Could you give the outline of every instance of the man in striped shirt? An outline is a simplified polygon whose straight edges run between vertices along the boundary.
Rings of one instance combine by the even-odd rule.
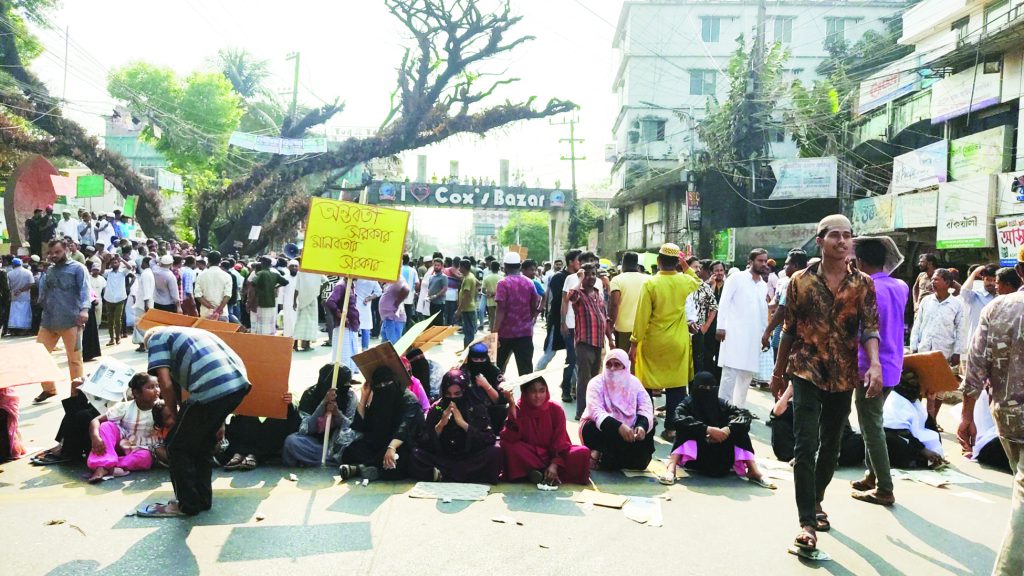
[[[237,408],[251,388],[242,360],[220,338],[208,331],[192,328],[164,326],[151,329],[146,335],[149,362],[148,371],[158,379],[165,404],[163,411],[164,427],[171,427],[165,443],[170,463],[170,473],[176,499],[166,504],[149,504],[139,510],[139,516],[172,516],[195,515],[212,507],[212,454],[218,431],[228,415]],[[189,393],[188,400],[181,401],[182,391]]]
[[[598,267],[588,262],[582,266],[584,274],[580,287],[568,291],[568,300],[573,309],[575,320],[574,332],[577,376],[576,419],[579,420],[586,406],[587,386],[591,378],[599,374],[603,365],[604,342],[606,338],[612,347],[612,336],[608,329],[607,316],[603,298],[596,287]]]

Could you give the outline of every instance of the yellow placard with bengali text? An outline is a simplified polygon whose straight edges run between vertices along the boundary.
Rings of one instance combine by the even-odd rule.
[[[300,268],[305,271],[390,282],[396,281],[399,276],[409,217],[409,212],[401,210],[314,197],[310,204]]]

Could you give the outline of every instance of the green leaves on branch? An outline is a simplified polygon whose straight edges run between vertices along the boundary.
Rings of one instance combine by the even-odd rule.
[[[501,229],[499,240],[502,245],[506,246],[517,243],[528,248],[528,257],[541,262],[549,257],[549,229],[550,215],[546,212],[523,211],[525,212],[513,212],[507,225]]]

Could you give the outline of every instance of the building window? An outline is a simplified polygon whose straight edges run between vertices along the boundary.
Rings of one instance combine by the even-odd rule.
[[[645,118],[640,121],[640,141],[645,143],[665,140],[665,132],[666,120],[658,118]]]
[[[770,142],[775,143],[784,143],[786,140],[785,135],[785,131],[780,128],[768,128],[768,137]]]
[[[965,41],[968,34],[968,29],[970,17],[966,16],[956,21],[950,26],[955,35],[956,41],[959,44]]]
[[[856,21],[856,19],[850,18],[826,18],[826,32],[825,47],[829,46],[830,44],[843,43],[847,42],[847,27]]]
[[[714,95],[716,91],[715,89],[716,71],[703,69],[694,69],[690,71],[690,95]]]
[[[778,16],[774,18],[774,42],[787,44],[792,42],[793,26],[796,17],[782,16]]]
[[[719,42],[721,18],[719,17],[714,17],[708,16],[706,17],[701,17],[701,37],[704,42],[715,43]]]
[[[1010,11],[1009,0],[998,0],[986,6],[984,16],[984,24],[986,33],[989,33],[998,28],[1006,24],[1009,20],[1008,16]]]

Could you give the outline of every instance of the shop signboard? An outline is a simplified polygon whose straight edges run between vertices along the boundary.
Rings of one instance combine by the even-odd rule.
[[[918,85],[919,75],[914,71],[898,70],[892,71],[884,71],[880,74],[860,83],[857,113],[862,115],[868,112],[915,90]],[[895,66],[904,66],[908,64],[900,61]]]
[[[898,194],[935,185],[947,181],[948,142],[944,139],[934,143],[893,158],[892,193]]]
[[[994,176],[986,176],[964,181],[939,184],[936,226],[936,248],[941,249],[974,248],[991,248],[995,246],[992,221],[994,204]]]
[[[783,261],[790,250],[794,248],[814,249],[814,240],[817,228],[817,223],[803,223],[798,224],[736,228],[734,234],[732,263],[738,259],[745,262],[750,251],[757,248],[762,248],[768,251],[769,257]]]
[[[714,260],[730,263],[734,261],[735,257],[735,246],[736,228],[727,228],[715,232],[712,252]]]
[[[860,199],[854,202],[853,217],[852,222],[854,231],[859,235],[870,235],[893,230],[894,226],[893,219],[893,209],[895,196],[887,194]]]
[[[776,178],[776,183],[770,197],[771,200],[809,199],[822,198],[837,198],[837,169],[838,163],[836,157],[822,157],[818,158],[803,158],[771,161],[771,166]]]
[[[931,191],[897,195],[894,199],[894,209],[893,230],[921,228],[930,228],[936,226],[936,217],[938,193],[935,189]]]
[[[1019,250],[1024,244],[1024,213],[1010,216],[998,216],[995,220],[995,234],[1000,262],[1001,266],[1014,266],[1017,262]]]
[[[949,155],[949,175],[952,180],[965,180],[973,177],[999,173],[1009,170],[1013,143],[1011,130],[1007,130],[1007,126],[1001,126],[957,139],[951,140]]]
[[[931,112],[931,124],[938,124],[959,116],[997,104],[1001,95],[1001,72],[984,73],[984,64],[980,64],[975,67],[942,79],[932,85]]]

